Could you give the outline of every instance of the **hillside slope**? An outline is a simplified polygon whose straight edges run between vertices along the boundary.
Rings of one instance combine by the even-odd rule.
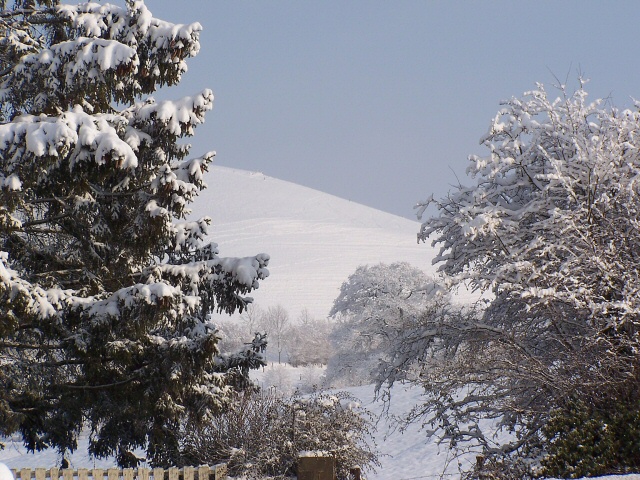
[[[435,252],[430,245],[416,242],[419,223],[308,188],[256,173],[215,166],[207,175],[208,189],[203,191],[192,207],[192,217],[209,216],[213,219],[211,239],[219,244],[220,256],[247,256],[263,252],[271,255],[269,269],[271,274],[252,295],[258,305],[264,308],[279,304],[285,307],[294,318],[305,308],[315,317],[326,317],[342,283],[359,265],[405,261],[430,273],[436,272],[431,262]]]

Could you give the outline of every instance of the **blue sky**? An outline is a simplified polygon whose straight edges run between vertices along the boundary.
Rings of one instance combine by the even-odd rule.
[[[216,149],[218,165],[261,172],[412,219],[414,203],[431,195],[444,196],[458,177],[464,184],[468,154],[486,154],[478,143],[499,108],[499,102],[533,88],[538,80],[550,88],[557,78],[574,86],[579,73],[590,79],[587,89],[591,97],[611,97],[616,107],[632,107],[631,97],[640,98],[640,39],[639,34],[640,2],[552,1],[525,2],[503,1],[280,1],[146,0],[146,4],[157,17],[177,23],[200,22],[203,26],[200,55],[189,62],[189,70],[181,84],[156,96],[170,99],[211,87],[216,98],[214,109],[191,141],[194,155]]]

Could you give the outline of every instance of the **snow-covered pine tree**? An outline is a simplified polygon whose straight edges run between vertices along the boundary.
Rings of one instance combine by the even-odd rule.
[[[0,3],[0,319],[0,435],[19,431],[30,450],[54,447],[62,451],[76,449],[79,430],[88,425],[91,432],[90,451],[97,456],[121,455],[135,447],[146,447],[150,460],[161,464],[166,451],[176,447],[175,426],[184,419],[196,420],[223,407],[232,389],[225,374],[229,365],[218,358],[217,335],[207,315],[214,310],[232,312],[245,308],[245,295],[267,276],[267,254],[240,259],[218,257],[216,245],[204,243],[209,218],[186,222],[187,206],[206,185],[202,177],[214,154],[186,160],[189,148],[178,140],[191,135],[212,105],[213,94],[208,90],[182,100],[157,102],[144,97],[164,85],[176,84],[186,70],[185,59],[198,53],[200,24],[178,25],[155,19],[142,1],[127,1],[125,7],[103,4],[60,5],[56,0],[18,0]]]

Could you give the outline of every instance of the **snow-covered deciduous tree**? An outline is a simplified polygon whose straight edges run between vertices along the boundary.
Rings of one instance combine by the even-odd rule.
[[[316,365],[326,365],[330,356],[332,351],[329,337],[333,324],[331,321],[325,318],[319,319],[311,316],[308,310],[304,309],[298,317],[296,322],[289,327],[285,340],[285,346],[288,356],[289,361],[293,366]]]
[[[471,186],[460,185],[444,199],[424,201],[423,209],[434,203],[440,212],[425,221],[419,237],[441,247],[436,259],[441,271],[456,281],[493,294],[493,299],[480,319],[468,318],[460,324],[448,323],[432,331],[434,358],[447,356],[447,362],[432,362],[420,378],[428,397],[419,410],[453,446],[480,444],[488,454],[539,455],[554,435],[547,427],[544,439],[540,429],[548,423],[550,412],[574,412],[577,404],[603,411],[639,404],[640,278],[640,115],[637,105],[632,109],[605,108],[600,101],[588,102],[583,82],[574,94],[561,87],[558,98],[550,97],[543,86],[504,103],[482,142],[490,152],[485,156],[471,156],[468,173],[473,180]],[[494,445],[479,421],[492,418],[514,435]]]
[[[78,432],[86,425],[91,429],[90,451],[97,456],[118,455],[136,447],[146,447],[151,461],[162,463],[163,452],[176,446],[175,427],[188,416],[193,422],[225,406],[231,391],[225,373],[230,364],[216,358],[218,337],[207,315],[214,310],[231,313],[246,307],[246,295],[268,274],[266,254],[245,258],[219,258],[216,245],[204,243],[210,218],[187,221],[188,205],[206,185],[203,178],[214,152],[188,159],[189,147],[179,140],[192,134],[212,106],[213,96],[210,90],[176,101],[157,101],[147,96],[163,85],[175,85],[186,70],[185,59],[198,53],[200,24],[176,25],[154,18],[142,1],[127,1],[125,7],[94,3],[60,5],[56,0],[1,2],[0,25],[0,435],[19,431],[29,449],[55,447],[62,451],[75,449]]]
[[[246,328],[234,318],[225,318],[221,316],[218,318],[213,319],[219,331],[220,340],[218,346],[221,352],[229,352],[236,351],[242,348],[247,341],[252,338],[252,335],[247,333]]]
[[[399,346],[400,339],[411,329],[428,306],[448,303],[448,295],[444,287],[420,270],[404,262],[389,264],[381,264],[370,266],[360,266],[343,284],[330,314],[337,319],[329,336],[334,351],[328,363],[325,382],[328,386],[339,387],[349,385],[362,385],[372,383],[379,383],[379,368]],[[410,374],[408,365],[403,375]]]

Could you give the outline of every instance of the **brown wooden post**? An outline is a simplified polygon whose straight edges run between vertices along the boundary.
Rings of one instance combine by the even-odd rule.
[[[153,474],[154,480],[164,480],[164,469],[159,467],[153,469]]]
[[[228,475],[227,466],[226,462],[221,464],[217,464],[213,466],[214,478],[214,480],[226,480]]]
[[[20,470],[20,474],[19,476],[20,480],[31,480],[31,469],[27,468],[24,468]]]
[[[114,468],[110,468],[108,469],[107,470],[107,479],[110,480],[119,480],[120,474],[120,473],[119,469]]]
[[[335,458],[328,456],[299,456],[298,461],[298,480],[336,480],[335,463]]]

